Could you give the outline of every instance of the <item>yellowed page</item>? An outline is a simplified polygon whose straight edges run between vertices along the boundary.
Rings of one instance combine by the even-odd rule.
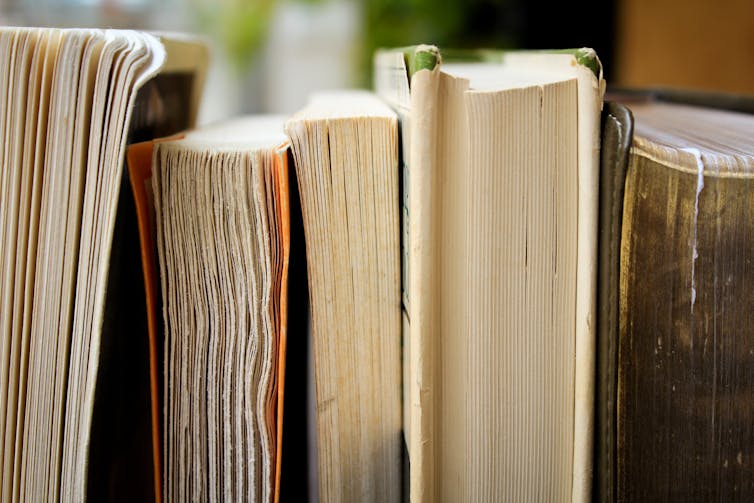
[[[576,324],[576,350],[574,450],[574,477],[572,498],[574,502],[589,501],[591,497],[592,477],[592,442],[594,431],[594,399],[597,255],[600,124],[599,120],[605,86],[601,70],[597,76],[588,68],[577,62],[575,56],[558,54],[512,54],[507,58],[511,64],[523,68],[538,68],[547,67],[578,79],[578,167],[579,187],[578,256]]]
[[[487,432],[491,446],[499,429],[479,431],[483,422],[496,417],[494,413],[486,419],[487,409],[495,407],[493,394],[484,399],[477,387],[487,389],[484,374],[471,378],[479,364],[468,359],[485,344],[498,344],[481,328],[485,326],[498,336],[503,325],[479,325],[489,313],[468,303],[504,298],[503,285],[473,300],[473,272],[494,274],[495,264],[483,262],[506,241],[489,242],[489,249],[467,247],[490,236],[475,234],[478,222],[468,214],[490,183],[473,179],[475,164],[484,164],[492,154],[502,163],[497,169],[525,169],[506,164],[516,161],[514,145],[500,144],[515,136],[518,145],[535,148],[531,155],[540,155],[537,166],[547,166],[553,148],[574,153],[573,179],[578,178],[578,190],[570,196],[576,206],[569,215],[573,220],[574,252],[573,306],[551,305],[553,313],[572,312],[573,324],[560,319],[557,340],[566,344],[561,350],[570,364],[556,370],[542,367],[543,376],[558,372],[570,395],[549,413],[571,402],[563,422],[568,431],[557,437],[565,442],[553,452],[559,460],[557,498],[569,493],[573,502],[590,499],[594,363],[594,330],[597,212],[597,173],[599,146],[599,115],[604,82],[571,53],[506,53],[497,61],[469,64],[458,71],[475,74],[476,85],[438,71],[418,70],[412,77],[409,100],[402,97],[398,71],[384,72],[391,65],[400,70],[400,51],[393,52],[397,61],[389,61],[384,53],[377,56],[377,89],[399,113],[404,106],[404,183],[408,183],[408,252],[404,257],[408,286],[405,297],[404,346],[404,374],[408,379],[408,405],[404,422],[410,462],[411,501],[454,501],[492,496],[512,482],[494,478],[505,472],[514,477],[515,468],[505,464],[506,448],[487,458],[486,444],[476,438],[477,451],[468,451],[472,437]],[[570,106],[547,118],[547,127],[562,133],[537,139],[512,129],[478,142],[477,135],[502,131],[500,121],[522,103],[506,96],[516,96],[516,89],[529,89],[529,107],[517,111],[526,122],[537,114],[536,99],[563,99]],[[505,215],[523,219],[522,208],[510,207],[501,215],[495,198],[506,197],[499,194],[488,199],[488,209],[497,219],[487,231],[496,236]],[[519,328],[539,337],[543,329],[533,320],[522,319]],[[511,485],[511,489],[537,486],[528,476]],[[472,409],[461,415],[472,395],[481,417],[476,418]],[[574,142],[555,146],[566,129]],[[475,109],[477,127],[471,130],[465,122]],[[481,112],[485,106],[505,107],[488,116]],[[537,294],[530,301],[545,308],[546,298]],[[502,381],[512,384],[524,373],[518,371]],[[544,222],[530,221],[531,230],[547,228]],[[547,342],[548,353],[530,353],[546,359],[555,345]],[[523,424],[509,421],[509,435]],[[529,403],[523,394],[510,403]],[[499,97],[486,102],[481,91]],[[534,350],[529,347],[520,347],[520,356]],[[512,498],[534,493],[507,493]],[[559,222],[555,228],[563,230],[568,222]],[[573,87],[558,85],[573,79]],[[489,379],[499,372],[491,366]],[[566,113],[573,124],[562,122]],[[497,357],[503,365],[507,354]],[[571,475],[563,479],[562,468]],[[494,351],[506,351],[499,344]],[[541,244],[539,251],[552,245]],[[548,276],[544,271],[537,281]]]
[[[315,377],[319,501],[397,501],[400,497],[401,480],[400,459],[400,331],[398,166],[397,117],[388,107],[368,93],[339,93],[313,98],[309,106],[291,118],[286,127],[290,136],[300,190],[306,242],[312,318],[312,342]]]

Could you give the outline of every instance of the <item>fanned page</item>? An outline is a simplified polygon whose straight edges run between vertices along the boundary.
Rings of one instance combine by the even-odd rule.
[[[89,153],[98,128],[122,130],[126,122],[125,113],[137,83],[158,68],[163,58],[155,40],[142,35],[94,30],[48,30],[4,28],[0,36],[10,44],[3,51],[3,62],[10,62],[7,85],[2,94],[10,99],[5,109],[5,131],[16,139],[25,137],[23,156],[3,161],[3,174],[13,181],[3,186],[17,188],[3,217],[5,243],[14,243],[14,252],[3,250],[5,272],[13,261],[15,275],[4,274],[3,295],[6,300],[11,291],[15,299],[4,304],[14,311],[3,310],[3,418],[3,498],[58,499],[83,498],[85,483],[85,454],[79,446],[87,444],[88,416],[73,411],[95,383],[81,383],[78,350],[86,337],[85,348],[97,352],[98,328],[81,329],[73,320],[85,301],[76,295],[77,284],[93,302],[98,296],[95,291],[81,285],[80,274],[90,269],[81,263],[92,240],[82,237],[82,229],[92,222],[84,201],[98,195],[101,206],[114,204],[105,185],[95,183],[102,177],[110,177],[116,185],[123,140],[114,141],[108,159],[92,159]],[[111,105],[105,117],[106,104],[96,97],[110,87],[123,97]],[[117,54],[126,69],[121,77],[112,74],[113,62],[104,53]],[[20,155],[19,149],[11,149],[7,154]],[[98,245],[108,247],[106,235]],[[25,126],[20,125],[19,116],[26,118]]]
[[[285,142],[281,117],[255,118],[234,120],[189,133],[182,139],[155,143],[152,176],[164,322],[164,483],[163,498],[167,501],[191,499],[273,501],[276,491],[279,444],[278,410],[282,380],[278,370],[285,342],[285,298],[289,228],[287,174],[279,146]]]
[[[599,74],[579,63],[574,54],[491,54],[486,63],[440,64],[437,51],[424,46],[402,52],[382,52],[376,58],[377,91],[399,110],[409,108],[403,145],[408,229],[403,234],[409,251],[404,303],[407,312],[403,346],[410,345],[407,374],[410,483],[412,501],[514,500],[539,499],[586,501],[590,496],[594,333],[593,326],[596,267],[596,189],[602,83]],[[395,76],[402,63],[406,73],[404,84]],[[410,100],[403,97],[410,78]]]
[[[369,93],[344,92],[315,96],[309,105],[289,120],[285,128],[290,137],[301,198],[308,263],[314,369],[319,501],[368,502],[398,501],[401,493],[401,444],[399,222],[397,117],[389,108]]]
[[[754,412],[751,399],[754,389],[754,310],[754,290],[751,282],[754,260],[754,115],[666,103],[628,104],[634,116],[634,134],[627,166],[621,240],[618,355],[617,440],[615,473],[616,501],[750,501],[754,496],[751,474],[754,455]]]
[[[8,93],[1,93],[4,119],[0,123],[3,133],[4,158],[2,162],[3,191],[1,208],[3,235],[0,245],[3,259],[2,340],[2,410],[6,412],[0,418],[4,427],[0,431],[2,438],[2,499],[6,501],[12,497],[19,473],[20,440],[22,436],[24,420],[23,412],[26,401],[26,369],[29,339],[28,327],[33,289],[29,284],[33,279],[33,262],[36,255],[36,217],[34,207],[38,205],[41,170],[43,147],[49,95],[49,62],[57,48],[57,37],[38,31],[32,31],[16,35],[23,39],[21,53],[16,55],[17,69],[12,74],[8,68],[2,71],[3,79],[11,79],[16,86],[15,105],[6,101]],[[10,64],[11,58],[7,57],[8,43],[13,35],[7,30],[0,34],[4,64]],[[12,147],[18,144],[19,137],[22,141],[21,159],[14,158]],[[14,106],[16,118],[25,121],[20,126],[12,123]],[[2,87],[7,90],[10,82],[3,80]]]
[[[146,333],[150,324],[145,311],[145,278],[141,277],[136,201],[135,196],[125,175],[119,187],[118,201],[107,275],[102,330],[103,338],[100,347],[87,460],[87,499],[100,500],[115,492],[124,501],[151,500],[152,493],[158,503],[161,497],[160,472],[160,464],[148,461],[158,444],[155,438],[149,440],[150,408],[151,338],[133,336]],[[127,141],[132,142],[168,135],[189,128],[196,113],[208,51],[203,45],[185,37],[161,35],[159,40],[165,49],[167,58],[159,74],[147,82],[139,89],[130,112]],[[121,470],[120,466],[130,466],[130,470]],[[154,488],[146,483],[154,479]],[[161,359],[161,351],[153,357]]]
[[[1,165],[0,246],[0,403],[1,500],[78,501],[86,498],[93,401],[97,383],[106,283],[130,111],[139,88],[163,67],[166,51],[154,36],[128,31],[104,30],[68,30],[2,27],[0,31],[0,107]]]

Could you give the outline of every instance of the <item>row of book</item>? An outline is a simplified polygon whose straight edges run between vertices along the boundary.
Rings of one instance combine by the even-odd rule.
[[[653,91],[606,94],[601,65],[594,51],[471,51],[447,58],[433,45],[380,51],[375,56],[375,90],[319,93],[296,115],[243,117],[192,130],[204,83],[207,49],[189,37],[123,31],[4,28],[0,30],[0,193],[0,342],[0,490],[3,500],[299,501],[314,479],[309,498],[324,501],[612,501],[752,498],[754,358],[752,269],[754,265],[754,102],[744,98]],[[293,458],[311,456],[315,475],[292,476]],[[309,423],[315,432],[307,445],[293,430]],[[311,413],[302,407],[310,384]]]

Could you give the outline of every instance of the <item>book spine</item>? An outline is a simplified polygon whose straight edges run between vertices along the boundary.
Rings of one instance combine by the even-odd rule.
[[[618,312],[619,307],[618,284],[620,265],[620,243],[623,208],[624,188],[629,149],[633,131],[633,120],[629,110],[620,104],[607,102],[603,110],[602,121],[602,144],[600,168],[599,233],[598,295],[596,352],[597,356],[596,404],[595,423],[596,439],[594,449],[594,497],[595,501],[614,502],[615,492],[616,415]]]
[[[409,349],[411,357],[409,370],[410,380],[409,396],[410,402],[410,489],[411,501],[419,503],[435,501],[438,496],[436,492],[436,434],[434,421],[437,397],[435,385],[438,378],[435,364],[437,353],[436,340],[438,316],[435,299],[437,288],[437,264],[436,247],[438,223],[435,218],[437,202],[436,136],[440,72],[437,66],[433,70],[422,69],[411,76],[411,93],[410,140],[408,156],[409,254],[408,296],[410,307]]]

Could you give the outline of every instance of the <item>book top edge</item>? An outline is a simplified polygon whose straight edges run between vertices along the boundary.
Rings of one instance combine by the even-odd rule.
[[[406,64],[410,77],[418,71],[423,69],[432,70],[444,61],[451,62],[495,62],[502,63],[508,55],[545,55],[549,54],[556,55],[560,54],[572,56],[577,64],[590,70],[598,81],[602,78],[603,70],[601,62],[595,50],[587,47],[578,48],[531,50],[507,49],[491,49],[487,48],[473,49],[438,49],[437,46],[421,44],[407,47],[386,50],[399,51],[403,53]]]

